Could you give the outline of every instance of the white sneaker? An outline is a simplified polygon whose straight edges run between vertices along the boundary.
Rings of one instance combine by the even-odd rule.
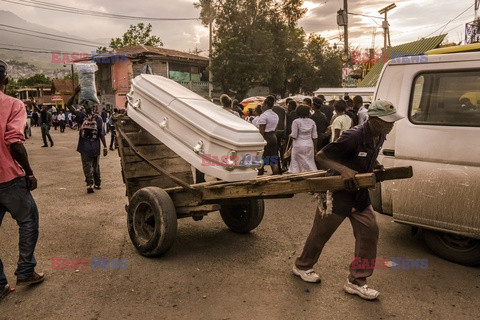
[[[377,291],[368,287],[366,284],[362,286],[361,286],[351,283],[347,278],[347,282],[344,286],[344,291],[351,294],[355,294],[366,300],[373,300],[377,299],[380,293]]]
[[[304,281],[312,283],[317,283],[321,281],[320,277],[319,276],[313,269],[305,270],[301,270],[299,269],[294,265],[292,270],[294,275],[298,276]]]

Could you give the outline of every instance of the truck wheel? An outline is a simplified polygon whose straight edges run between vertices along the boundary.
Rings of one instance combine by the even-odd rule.
[[[173,202],[167,192],[157,187],[147,187],[139,190],[132,196],[128,208],[128,216],[127,221],[128,231],[132,242],[138,251],[143,255],[152,257],[161,255],[171,248],[175,240],[177,229],[177,220],[176,211]]]
[[[264,203],[263,199],[255,199],[253,200],[245,200],[233,201],[230,203],[221,205],[220,213],[223,220],[230,230],[237,233],[247,233],[257,227],[263,219],[264,213]]]
[[[439,232],[425,229],[424,238],[427,245],[434,253],[443,258],[463,265],[472,266],[480,264],[480,240],[447,233]]]

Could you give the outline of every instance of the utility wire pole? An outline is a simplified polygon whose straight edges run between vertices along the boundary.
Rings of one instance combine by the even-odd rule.
[[[382,27],[384,30],[384,45],[383,50],[384,52],[387,48],[387,38],[388,40],[388,47],[390,47],[391,46],[389,30],[389,26],[387,18],[387,12],[391,10],[397,6],[395,5],[397,4],[393,3],[386,7],[385,7],[378,11],[380,14],[384,14],[384,21],[382,21]]]
[[[213,17],[210,21],[209,26],[209,72],[208,81],[209,79],[208,88],[208,93],[210,101],[213,101],[212,93],[213,89],[213,82],[212,63],[212,48],[213,46],[212,41],[213,21]]]
[[[349,55],[348,40],[348,0],[344,0],[344,7],[343,9],[345,14],[347,18],[345,22],[344,29],[344,47],[345,55],[347,58],[347,60]]]

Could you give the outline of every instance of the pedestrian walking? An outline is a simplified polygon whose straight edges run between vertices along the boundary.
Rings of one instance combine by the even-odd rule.
[[[377,100],[369,108],[369,120],[365,123],[348,130],[337,140],[324,147],[316,156],[317,160],[322,166],[341,176],[344,182],[346,190],[333,192],[332,214],[322,215],[318,207],[316,212],[312,228],[306,242],[301,255],[297,258],[293,267],[293,273],[306,282],[320,282],[320,277],[312,268],[317,262],[326,243],[347,216],[350,220],[355,238],[355,257],[351,260],[372,262],[376,257],[378,237],[378,228],[367,188],[360,190],[354,174],[372,172],[375,167],[379,167],[376,159],[388,133],[392,130],[394,122],[402,118],[390,101]],[[361,263],[353,267],[353,262],[350,266],[350,273],[344,287],[345,292],[357,295],[364,299],[373,300],[380,296],[378,291],[368,287],[365,280],[373,274],[373,269]]]
[[[86,100],[83,105],[85,112],[76,110],[73,106],[73,103],[76,96],[80,91],[80,87],[77,87],[74,94],[67,103],[67,106],[71,113],[75,115],[75,119],[78,125],[79,131],[79,138],[77,146],[77,150],[80,154],[87,187],[87,193],[93,193],[94,189],[101,190],[101,180],[99,159],[100,157],[100,140],[103,145],[103,154],[105,157],[108,153],[105,137],[105,133],[101,117],[94,113],[95,104],[91,100]]]
[[[334,105],[335,111],[335,115],[333,119],[332,124],[330,127],[331,133],[331,142],[336,141],[342,134],[346,130],[350,129],[352,126],[352,121],[349,116],[345,114],[346,108],[346,102],[342,100],[337,100]]]
[[[65,120],[65,115],[62,110],[60,110],[58,116],[57,114],[57,118],[59,122],[60,131],[62,134],[65,130],[66,125]]]
[[[316,150],[321,150],[329,141],[328,137],[325,136],[325,132],[326,132],[329,125],[326,115],[321,111],[323,105],[323,101],[319,98],[315,97],[313,99],[313,104],[314,114],[309,117],[315,122],[317,130],[317,137],[318,137],[317,141]]]
[[[275,134],[275,130],[279,121],[279,117],[272,109],[274,105],[275,101],[275,97],[271,95],[264,100],[262,107],[263,113],[259,116],[257,124],[260,132],[268,144],[265,146],[263,155],[264,163],[270,166],[274,175],[279,174],[279,160],[277,150],[277,139]],[[264,172],[264,167],[259,169],[259,175],[262,175]]]
[[[39,117],[41,127],[41,131],[42,135],[43,143],[42,147],[48,147],[47,141],[47,137],[48,139],[52,148],[54,144],[54,143],[52,138],[49,132],[52,124],[52,114],[48,111],[48,107],[46,105],[40,104],[37,106],[35,102],[33,100],[32,102],[34,109],[40,112],[40,119]]]
[[[108,127],[111,134],[111,137],[109,149],[112,151],[114,150],[115,146],[115,144],[114,143],[116,138],[115,125],[114,121],[117,113],[118,111],[115,107],[113,111],[113,112],[110,116],[107,122],[107,129]]]
[[[271,111],[276,113],[279,119],[275,132],[277,140],[277,154],[280,160],[284,159],[284,154],[286,146],[286,112],[284,108],[277,104],[275,104]],[[279,161],[279,170],[281,174],[288,169],[282,166],[282,161]]]
[[[292,132],[290,136],[293,140],[291,155],[291,161],[288,170],[289,173],[296,173],[304,171],[313,171],[317,169],[314,158],[317,142],[317,130],[315,122],[309,118],[310,114],[310,108],[304,104],[297,107],[296,112],[298,118],[293,121],[292,126]]]
[[[7,64],[0,60],[0,139],[3,143],[0,143],[0,226],[7,210],[19,226],[19,258],[15,274],[17,278],[16,286],[43,282],[44,274],[35,272],[36,262],[34,254],[39,232],[39,219],[37,206],[30,192],[37,188],[37,181],[28,160],[27,152],[24,146],[25,139],[24,130],[26,123],[26,113],[24,104],[19,100],[4,94],[8,81]],[[4,272],[3,264],[0,258],[0,301],[9,294],[11,290]]]
[[[32,110],[32,126],[35,127],[39,126],[39,116],[37,112],[35,111],[37,110]]]

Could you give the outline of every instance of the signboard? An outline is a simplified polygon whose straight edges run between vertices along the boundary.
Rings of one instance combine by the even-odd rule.
[[[51,101],[63,101],[63,100],[62,96],[54,95],[53,97],[52,95]]]

